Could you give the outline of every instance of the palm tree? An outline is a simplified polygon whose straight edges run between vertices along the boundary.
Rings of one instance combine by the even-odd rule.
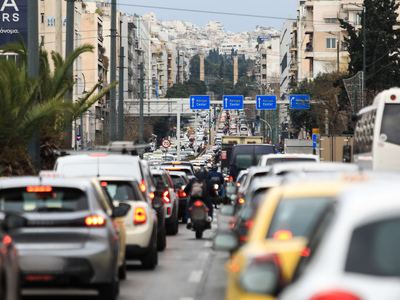
[[[35,173],[26,153],[26,145],[39,128],[41,132],[40,138],[41,144],[41,159],[45,168],[50,166],[54,159],[52,150],[62,146],[62,133],[65,128],[69,124],[81,114],[87,110],[110,90],[116,86],[118,82],[115,82],[99,93],[94,95],[100,83],[96,85],[76,103],[66,100],[67,91],[71,91],[75,82],[70,69],[75,60],[81,53],[93,51],[93,46],[88,44],[77,47],[64,61],[60,54],[52,52],[51,56],[55,70],[51,72],[48,54],[44,49],[40,48],[39,78],[27,78],[27,48],[21,39],[20,42],[6,45],[2,47],[3,53],[14,53],[19,55],[20,62],[0,60],[0,172],[7,175],[12,174]]]

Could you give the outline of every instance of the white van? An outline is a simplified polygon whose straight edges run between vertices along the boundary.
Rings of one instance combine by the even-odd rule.
[[[276,163],[291,162],[320,162],[319,156],[310,154],[266,154],[261,157],[258,164],[260,166],[272,165]]]

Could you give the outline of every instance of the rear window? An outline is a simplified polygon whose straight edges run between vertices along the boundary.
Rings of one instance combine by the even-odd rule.
[[[243,170],[248,168],[252,166],[253,156],[252,154],[237,154],[235,158],[235,167],[239,170]]]
[[[71,164],[64,164],[61,170],[63,177],[88,177],[109,176],[113,176],[130,177],[134,176],[137,180],[141,180],[140,168],[137,165],[135,168],[133,164],[107,163],[103,163],[99,164],[95,163],[90,164],[75,163]]]
[[[113,200],[118,200],[122,201],[127,200],[131,200],[144,201],[143,196],[143,194],[138,192],[139,191],[135,190],[133,186],[127,182],[121,181],[102,181],[102,185],[106,188],[109,194]]]
[[[28,192],[26,188],[5,189],[0,191],[0,211],[7,212],[15,211],[32,212],[68,212],[86,210],[88,209],[88,200],[85,192],[81,190],[73,188],[51,187],[51,191],[45,192]]]
[[[171,178],[173,182],[174,187],[176,185],[182,185],[183,183],[181,180],[180,176],[171,175]]]
[[[327,208],[332,199],[329,197],[314,197],[312,198],[296,198],[282,199],[279,203],[275,211],[269,230],[267,234],[267,238],[275,238],[278,233],[283,231],[288,232],[289,235],[293,237],[298,236],[308,237],[314,228],[315,225]]]
[[[382,116],[381,135],[386,135],[386,142],[388,142],[399,145],[400,143],[400,131],[396,129],[400,119],[400,105],[398,104],[385,104],[385,106],[384,111]]]
[[[288,158],[268,158],[267,162],[266,160],[266,165],[272,165],[276,163],[287,162],[295,162],[304,161],[311,162],[315,162],[317,161],[313,158],[302,158],[300,157],[296,158],[290,157],[291,158],[287,157]]]
[[[389,219],[371,223],[355,229],[352,235],[346,262],[345,271],[350,272],[378,276],[394,276],[398,277],[400,274],[400,218]]]

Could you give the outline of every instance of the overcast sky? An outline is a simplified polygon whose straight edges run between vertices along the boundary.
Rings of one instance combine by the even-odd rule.
[[[297,4],[297,0],[171,0],[167,1],[163,0],[149,0],[145,1],[127,0],[117,0],[117,9],[123,12],[142,15],[150,12],[154,12],[158,20],[167,21],[178,20],[190,22],[200,27],[204,27],[208,21],[220,21],[226,30],[235,32],[248,31],[254,30],[257,25],[268,27],[273,27],[279,31],[287,18],[296,18],[297,14],[296,10]],[[206,13],[183,11],[181,10],[191,10],[215,12],[217,13]],[[139,6],[148,6],[170,8],[166,9],[143,7]],[[247,16],[229,15],[231,14],[242,14]]]

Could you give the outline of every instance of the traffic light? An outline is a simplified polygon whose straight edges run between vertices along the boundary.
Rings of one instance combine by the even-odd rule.
[[[256,115],[255,119],[258,123],[260,120],[260,116],[258,115]]]

